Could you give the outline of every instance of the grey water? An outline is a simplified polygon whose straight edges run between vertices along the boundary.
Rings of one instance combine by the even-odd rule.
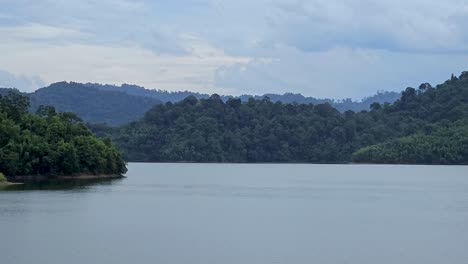
[[[121,180],[82,182],[53,182],[14,187],[0,192],[0,264],[63,264],[104,263],[225,264],[319,263],[324,264],[354,263],[359,264],[468,264],[468,167],[458,166],[323,165],[223,164],[146,164],[130,163],[127,178]]]

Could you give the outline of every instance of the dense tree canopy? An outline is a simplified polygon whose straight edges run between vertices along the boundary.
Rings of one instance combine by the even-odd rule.
[[[162,90],[153,90],[133,85],[124,84],[120,86],[110,85],[93,84],[89,83],[85,84],[72,82],[58,82],[28,94],[23,93],[30,98],[31,106],[31,112],[35,112],[38,107],[42,105],[47,105],[54,106],[58,112],[71,112],[75,113],[86,122],[93,123],[105,123],[112,126],[121,125],[141,119],[147,111],[151,109],[155,104],[170,102],[174,103],[179,102],[191,95],[199,99],[209,99],[209,95],[190,91],[170,92]],[[365,98],[361,101],[354,101],[350,99],[341,100],[327,99],[319,99],[311,97],[306,97],[300,94],[287,93],[283,94],[267,94],[263,96],[243,95],[239,97],[242,102],[246,102],[251,98],[258,100],[262,99],[266,96],[270,98],[272,102],[307,104],[316,104],[329,103],[338,110],[342,112],[349,110],[357,111],[368,110],[371,103],[376,102],[382,103],[387,102],[393,102],[398,99],[400,93],[392,92],[378,92],[376,95]],[[11,91],[20,93],[19,90],[0,88],[0,95],[5,95]],[[225,102],[233,96],[219,96]]]
[[[49,175],[54,176],[80,174],[118,174],[126,172],[125,164],[122,160],[119,153],[111,143],[110,139],[97,139],[86,127],[79,117],[70,112],[57,113],[53,107],[42,106],[38,108],[37,114],[28,114],[29,99],[17,93],[11,93],[7,96],[0,96],[0,171],[7,176],[24,175]]]
[[[362,148],[353,154],[353,161],[360,162],[402,164],[468,164],[468,123],[461,123],[463,124],[451,125],[447,127],[441,125],[435,132],[420,132],[414,135],[397,139],[387,142]]]
[[[157,99],[139,96],[130,95],[118,90],[110,91],[104,91],[78,83],[70,82],[60,82],[38,90],[29,95],[31,102],[31,110],[34,111],[41,105],[47,105],[54,106],[60,112],[71,112],[75,113],[87,122],[96,123],[106,123],[110,125],[121,125],[141,118],[148,109],[161,102]]]
[[[147,112],[142,120],[113,130],[102,126],[94,126],[93,130],[100,135],[111,135],[116,143],[123,151],[126,158],[132,161],[182,161],[205,162],[308,162],[331,163],[351,162],[354,151],[358,151],[355,155],[355,161],[387,163],[440,163],[455,164],[466,163],[468,155],[458,148],[441,148],[445,143],[454,146],[466,140],[466,135],[463,131],[468,115],[468,74],[464,73],[458,78],[453,78],[435,88],[427,84],[421,85],[418,89],[408,88],[402,93],[401,98],[392,104],[372,103],[370,111],[363,111],[356,113],[352,111],[341,113],[328,104],[286,104],[279,102],[273,102],[267,98],[260,100],[250,99],[245,103],[238,99],[230,99],[225,102],[216,94],[207,99],[200,99],[190,96],[181,102],[157,105]],[[431,158],[415,159],[402,153],[398,159],[391,157],[384,159],[377,155],[363,155],[370,152],[381,152],[389,146],[394,149],[415,144],[423,140],[429,147]],[[453,129],[458,131],[454,137],[447,137],[443,142],[439,140],[445,129],[457,121],[459,125]],[[369,148],[367,147],[385,142],[390,143]],[[431,135],[431,131],[442,131]]]

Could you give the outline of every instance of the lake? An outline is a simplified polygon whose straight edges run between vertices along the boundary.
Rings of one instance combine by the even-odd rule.
[[[63,264],[104,263],[223,264],[303,263],[334,264],[348,263],[365,264],[468,264],[468,166],[323,165],[221,164],[148,164],[130,163],[126,179],[98,182],[48,183],[31,186],[24,186],[0,192],[0,263],[11,264]]]

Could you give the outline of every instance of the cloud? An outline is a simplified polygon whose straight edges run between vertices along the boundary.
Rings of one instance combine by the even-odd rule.
[[[80,42],[88,44],[111,45],[117,44],[139,46],[149,49],[158,54],[167,54],[182,55],[187,53],[180,45],[179,35],[183,32],[177,30],[169,24],[164,23],[163,19],[158,19],[157,13],[147,7],[148,2],[143,1],[113,0],[94,1],[88,0],[46,0],[42,1],[24,0],[12,1],[6,0],[1,7],[15,15],[14,19],[10,19],[2,26],[8,26],[8,29],[17,29],[23,32],[27,29],[31,29],[31,33],[36,35],[43,31],[45,37],[51,37],[46,34],[62,34],[66,40],[78,41],[77,34],[82,34]],[[51,32],[60,28],[61,32]],[[2,20],[0,20],[0,28],[2,25]]]
[[[381,90],[400,91],[409,86],[417,87],[420,83],[427,82],[437,84],[449,78],[451,73],[458,73],[466,69],[468,59],[468,55],[450,54],[441,54],[407,53],[375,49],[365,49],[337,48],[329,50],[304,53],[296,49],[283,46],[274,50],[278,57],[271,60],[253,60],[246,64],[237,64],[219,68],[216,73],[215,82],[216,86],[251,94],[299,92],[305,95],[323,98],[347,98],[360,99]]]
[[[218,0],[183,0],[175,2],[140,0],[105,0],[101,1],[81,0],[45,0],[40,2],[31,0],[5,0],[2,7],[15,19],[16,25],[37,24],[65,28],[89,34],[95,37],[88,40],[103,43],[130,43],[150,49],[156,53],[166,53],[180,55],[187,51],[182,47],[180,36],[184,34],[197,34],[215,46],[222,48],[231,54],[252,56],[270,46],[287,45],[305,52],[330,49],[338,47],[373,49],[384,49],[394,51],[427,52],[468,52],[468,2],[458,0],[436,1],[414,0],[383,0],[379,1],[365,0],[331,0],[327,1],[311,0],[259,0],[255,1],[241,0],[236,1]]]
[[[10,42],[14,43],[17,41],[31,41],[29,42],[48,41],[46,42],[54,41],[54,43],[66,41],[76,41],[80,39],[90,38],[91,35],[71,29],[50,26],[39,24],[28,24],[28,25],[0,27],[0,33],[3,42]]]
[[[186,55],[157,54],[148,49],[127,44],[123,45],[112,45],[77,43],[68,43],[59,45],[33,42],[20,38],[9,37],[10,41],[6,43],[0,42],[0,49],[3,53],[0,63],[0,68],[6,68],[17,74],[21,72],[33,72],[39,75],[48,83],[63,80],[71,81],[109,83],[117,84],[124,83],[136,83],[147,87],[172,90],[189,89],[197,91],[225,93],[214,85],[214,73],[216,69],[222,66],[234,64],[243,64],[250,61],[250,57],[236,57],[227,55],[221,50],[211,46],[202,39],[195,35],[183,35],[184,45],[191,53]]]
[[[21,75],[17,76],[6,71],[0,70],[0,88],[16,88],[22,91],[27,92],[31,92],[37,89],[38,88],[46,86],[44,82],[40,77],[36,76],[29,76]]]
[[[0,67],[16,74],[39,75],[48,82],[64,80],[109,82],[113,83],[131,82],[157,88],[172,90],[191,89],[199,91],[225,93],[301,92],[313,96],[359,97],[378,89],[398,90],[422,81],[441,82],[451,73],[467,69],[468,39],[468,2],[456,0],[438,1],[410,0],[331,0],[327,1],[311,0],[190,0],[168,1],[130,0],[42,0],[3,0],[0,18],[1,53]]]
[[[421,0],[371,1],[367,0],[363,1],[359,0],[342,1],[332,0],[328,1],[306,0],[299,1],[274,1],[275,10],[269,17],[269,37],[266,41],[274,41],[295,47],[306,52],[340,47],[385,49],[395,51],[438,52],[468,51],[468,34],[467,23],[459,18],[468,16],[467,4],[462,1],[429,2]]]

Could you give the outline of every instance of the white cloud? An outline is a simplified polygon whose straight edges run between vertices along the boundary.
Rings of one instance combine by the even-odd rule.
[[[404,0],[380,1],[358,0],[344,1],[332,0],[328,1],[308,0],[301,0],[297,1],[275,1],[276,11],[269,16],[270,30],[270,41],[275,41],[293,46],[305,51],[311,51],[327,49],[342,46],[357,48],[375,48],[402,51],[431,52],[468,51],[468,36],[467,21],[463,22],[460,18],[468,16],[468,10],[464,1],[444,1]]]
[[[441,82],[452,72],[468,69],[468,3],[463,0],[431,1],[419,0],[255,0],[183,0],[179,1],[111,0],[96,1],[88,0],[3,0],[1,14],[8,14],[8,18],[0,19],[1,53],[0,67],[16,74],[26,73],[32,75],[38,74],[48,82],[63,80],[89,81],[117,83],[130,82],[147,86],[173,90],[190,89],[209,92],[228,93],[299,92],[314,96],[360,97],[378,89],[399,90],[422,81]]]
[[[0,49],[3,54],[0,64],[0,68],[4,68],[16,74],[27,72],[38,74],[48,83],[64,80],[83,82],[116,83],[134,83],[148,87],[172,90],[188,89],[196,91],[225,93],[214,85],[214,74],[217,68],[227,65],[236,64],[245,64],[251,60],[247,57],[235,57],[227,55],[221,50],[211,46],[195,35],[185,35],[181,37],[190,53],[185,55],[156,54],[150,50],[138,46],[126,45],[104,45],[80,43],[68,43],[59,45],[33,42],[24,39],[22,35],[10,30],[4,30],[3,33],[13,33],[8,36],[9,42],[5,43],[0,42]],[[56,34],[40,32],[34,34],[44,36],[56,36]]]
[[[39,24],[27,24],[29,25],[14,26],[0,27],[0,36],[2,36],[2,42],[12,42],[13,45],[18,41],[59,41],[68,40],[68,41],[88,38],[91,36],[88,34],[71,29],[50,26]]]
[[[468,55],[452,54],[441,53],[436,55],[421,53],[398,52],[374,49],[363,49],[337,48],[329,50],[304,53],[299,50],[283,46],[275,49],[276,59],[268,61],[253,60],[247,64],[239,64],[220,68],[217,72],[215,85],[252,94],[299,92],[305,95],[322,98],[347,98],[360,99],[381,90],[400,91],[409,86],[416,86],[424,82],[435,84],[442,82],[449,78],[451,73],[459,73],[467,68]]]
[[[10,73],[6,71],[0,70],[0,88],[14,88],[18,89],[22,91],[29,92],[33,91],[38,88],[43,87],[45,84],[40,77],[36,76],[15,75]]]

